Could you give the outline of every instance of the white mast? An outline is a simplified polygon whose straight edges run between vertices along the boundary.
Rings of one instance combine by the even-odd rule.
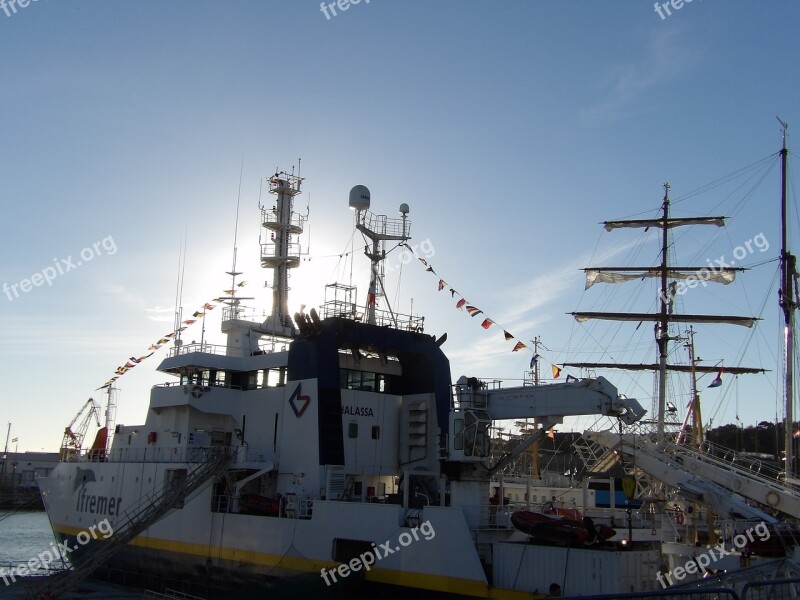
[[[261,243],[261,267],[273,269],[273,296],[272,313],[265,321],[263,326],[266,331],[278,336],[293,337],[296,333],[295,327],[288,309],[289,270],[298,266],[300,262],[301,249],[298,236],[302,233],[306,217],[293,211],[293,198],[301,192],[300,188],[303,179],[298,176],[278,172],[269,179],[269,193],[276,195],[276,204],[272,208],[262,207],[262,225],[272,233],[270,243]]]
[[[389,219],[386,215],[376,215],[369,211],[370,203],[370,192],[364,185],[357,185],[352,188],[349,195],[349,206],[356,211],[356,228],[372,241],[372,248],[365,247],[365,255],[371,260],[371,270],[370,283],[366,306],[366,323],[376,324],[376,309],[377,299],[385,296],[383,264],[386,254],[384,243],[388,240],[404,242],[410,239],[410,224],[407,218],[409,207],[404,203],[399,206],[400,218]],[[396,327],[397,324],[389,306],[390,313]]]

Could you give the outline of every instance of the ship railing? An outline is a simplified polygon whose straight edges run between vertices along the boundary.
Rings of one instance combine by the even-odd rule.
[[[225,322],[235,320],[242,320],[262,323],[266,319],[266,315],[263,310],[259,312],[258,310],[252,307],[240,305],[236,305],[234,306],[224,306],[222,313],[222,322]]]
[[[278,215],[277,210],[264,208],[262,210],[262,225],[270,229],[277,230],[282,223],[279,215]],[[288,225],[293,230],[303,230],[306,219],[305,215],[298,214],[293,212],[290,217]]]
[[[105,462],[120,463],[125,462],[148,463],[198,463],[205,462],[210,455],[224,451],[234,455],[244,451],[244,447],[208,446],[204,447],[169,447],[135,448],[114,448],[101,458],[92,455],[90,449],[69,457],[69,462]]]
[[[240,451],[237,457],[237,462],[260,463],[272,463],[276,465],[278,464],[278,458],[279,454],[273,450],[271,446],[263,447],[243,446]]]
[[[279,247],[273,243],[261,243],[261,259],[278,259],[276,260],[284,259],[288,261],[298,261],[302,253],[301,244],[298,242],[291,242],[286,245],[285,252]]]
[[[210,344],[205,343],[191,343],[171,348],[168,357],[190,354],[196,352],[201,353],[241,357],[242,353],[238,349],[232,348],[228,348],[227,346]]]
[[[375,233],[399,239],[410,237],[410,223],[408,219],[400,218],[390,218],[385,215],[377,215],[368,210],[364,210],[359,212],[358,226],[359,225]]]
[[[204,388],[222,388],[242,391],[242,387],[241,386],[217,382],[206,382],[202,380],[196,381],[176,381],[166,382],[159,384],[154,384],[152,388],[165,388],[185,386],[200,386]],[[203,389],[203,394],[211,390],[208,389]],[[191,391],[191,387],[185,391],[187,391],[187,392]]]
[[[424,316],[416,316],[398,313],[376,308],[374,312],[376,325],[400,330],[424,333]],[[365,318],[365,311],[354,303],[338,300],[333,300],[324,303],[321,307],[322,319],[337,317],[363,322]]]
[[[703,445],[703,452],[716,460],[741,469],[745,469],[751,472],[773,480],[783,480],[784,470],[777,466],[762,458],[755,457],[706,441]]]

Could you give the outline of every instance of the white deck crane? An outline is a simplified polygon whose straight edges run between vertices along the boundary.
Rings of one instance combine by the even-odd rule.
[[[491,389],[477,379],[461,377],[455,387],[454,402],[449,415],[449,434],[446,460],[451,463],[450,480],[451,502],[460,506],[470,527],[477,528],[490,521],[488,507],[488,483],[492,476],[532,444],[546,435],[548,430],[568,416],[601,415],[620,418],[625,424],[631,424],[641,419],[646,412],[636,400],[619,394],[615,386],[602,377],[582,379],[567,383]],[[490,430],[493,420],[534,419],[539,427],[494,465],[486,464],[491,455]]]

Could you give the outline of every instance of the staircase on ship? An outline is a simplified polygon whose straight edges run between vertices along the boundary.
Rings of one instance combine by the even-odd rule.
[[[55,598],[67,591],[71,590],[109,560],[120,550],[136,537],[177,508],[182,507],[186,500],[208,482],[222,475],[230,465],[234,457],[230,447],[207,448],[205,461],[194,463],[186,463],[187,477],[178,481],[168,481],[160,488],[143,496],[135,507],[125,512],[115,526],[113,533],[101,541],[95,541],[82,548],[81,559],[71,568],[66,568],[33,585],[28,597],[33,598]]]

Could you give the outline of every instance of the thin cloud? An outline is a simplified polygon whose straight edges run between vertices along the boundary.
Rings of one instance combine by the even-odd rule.
[[[518,328],[519,324],[530,330],[532,324],[541,323],[553,317],[550,313],[546,315],[539,312],[534,317],[531,313],[538,310],[542,307],[575,292],[580,289],[581,282],[584,277],[581,270],[586,267],[592,258],[589,254],[585,254],[527,282],[509,291],[508,297],[518,299],[514,304],[505,308],[502,321],[506,326]],[[640,240],[634,239],[594,258],[598,263],[602,264],[640,244]]]
[[[671,27],[656,33],[650,40],[644,57],[638,61],[619,64],[612,66],[598,95],[602,98],[599,102],[582,110],[580,116],[584,121],[603,122],[615,121],[630,113],[637,101],[648,92],[659,87],[664,87],[685,70],[693,56],[684,42],[679,41],[682,32],[676,27]]]
[[[147,316],[151,321],[160,322],[173,322],[175,318],[175,309],[156,306],[156,307],[145,309],[148,314]]]

